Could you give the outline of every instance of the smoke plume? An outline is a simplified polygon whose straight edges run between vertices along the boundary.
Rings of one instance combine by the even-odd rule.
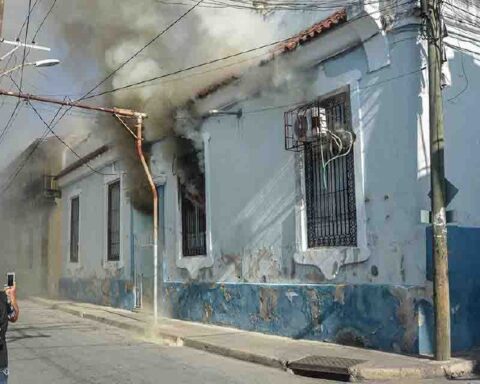
[[[269,42],[274,41],[278,22],[266,22],[262,14],[251,10],[236,10],[198,7],[117,73],[98,90],[102,90],[119,87],[230,54]],[[169,5],[153,0],[122,1],[106,0],[80,0],[73,2],[62,2],[56,11],[57,20],[62,20],[59,29],[69,46],[72,62],[92,63],[101,79],[116,69],[162,30],[187,10],[189,6]],[[177,148],[187,147],[181,152],[190,154],[194,151],[198,170],[203,171],[202,141],[198,128],[200,124],[199,118],[191,113],[188,103],[198,92],[208,85],[238,71],[239,66],[227,61],[220,63],[215,71],[201,69],[151,84],[113,93],[101,98],[94,98],[92,102],[134,109],[149,114],[145,134],[148,142],[174,135],[187,140],[177,141]],[[120,133],[114,133],[114,141],[125,150],[132,193],[140,186],[145,191],[149,191],[137,182],[144,179],[136,161],[130,136]],[[184,157],[184,161],[177,162],[178,167],[184,166],[187,170],[179,170],[179,179],[186,184],[192,164],[184,164],[191,156]],[[110,133],[121,132],[112,120]],[[142,207],[147,200],[142,201],[140,192],[135,200]],[[80,69],[75,64],[75,72]],[[93,72],[91,68],[84,72]]]

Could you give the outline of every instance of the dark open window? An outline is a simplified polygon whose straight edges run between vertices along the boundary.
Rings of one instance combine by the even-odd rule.
[[[120,260],[120,181],[118,181],[113,183],[108,186],[108,248],[107,261],[116,261]]]
[[[185,186],[181,186],[182,231],[182,244],[183,256],[191,256],[206,255],[206,219],[204,197],[202,192],[201,194],[191,193]],[[205,188],[203,184],[201,188]]]
[[[330,142],[314,141],[305,144],[305,189],[306,195],[308,244],[309,248],[324,246],[357,246],[357,234],[353,145],[353,137],[350,133],[351,128],[348,98],[348,94],[341,94],[320,102],[321,110],[325,117],[324,121],[328,129],[344,137],[351,137],[349,151],[344,150],[348,145],[344,145],[343,153],[332,151]],[[332,157],[336,158],[329,162]]]
[[[75,197],[71,199],[70,226],[70,262],[74,263],[78,263],[79,239],[79,197]]]

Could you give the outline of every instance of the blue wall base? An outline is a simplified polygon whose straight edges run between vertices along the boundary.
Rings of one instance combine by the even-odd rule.
[[[452,348],[453,352],[466,350],[480,346],[480,279],[478,275],[480,271],[480,228],[462,227],[448,225],[449,273],[451,317],[451,328]],[[432,229],[427,227],[427,279],[432,280]]]
[[[59,292],[61,297],[77,301],[132,310],[134,307],[134,298],[133,285],[131,281],[118,279],[87,279],[65,278],[61,278],[59,284]]]
[[[411,287],[380,285],[289,285],[174,283],[165,283],[166,311],[174,318],[234,327],[246,330],[266,333],[300,339],[318,340],[394,352],[431,354],[432,339],[428,324],[432,324],[431,318],[432,314],[429,298],[425,297],[425,290],[420,287]]]

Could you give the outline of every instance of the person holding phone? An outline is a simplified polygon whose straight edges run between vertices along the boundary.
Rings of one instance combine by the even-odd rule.
[[[0,384],[7,384],[9,372],[8,369],[8,357],[6,341],[6,334],[9,322],[17,322],[19,315],[19,308],[16,295],[16,286],[13,274],[13,278],[8,277],[8,283],[4,291],[0,291]]]

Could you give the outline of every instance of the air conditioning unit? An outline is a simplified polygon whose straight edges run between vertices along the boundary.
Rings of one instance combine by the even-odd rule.
[[[310,103],[285,112],[284,117],[285,143],[285,149],[293,151],[302,151],[306,145],[311,145],[316,147],[321,146],[325,151],[335,145],[341,152],[344,148],[348,148],[354,136],[350,126],[350,114],[345,94],[341,94],[322,100],[320,99]]]
[[[61,192],[58,188],[57,181],[55,177],[56,176],[48,175],[44,175],[43,192],[44,197],[48,199],[62,198],[61,197]]]

